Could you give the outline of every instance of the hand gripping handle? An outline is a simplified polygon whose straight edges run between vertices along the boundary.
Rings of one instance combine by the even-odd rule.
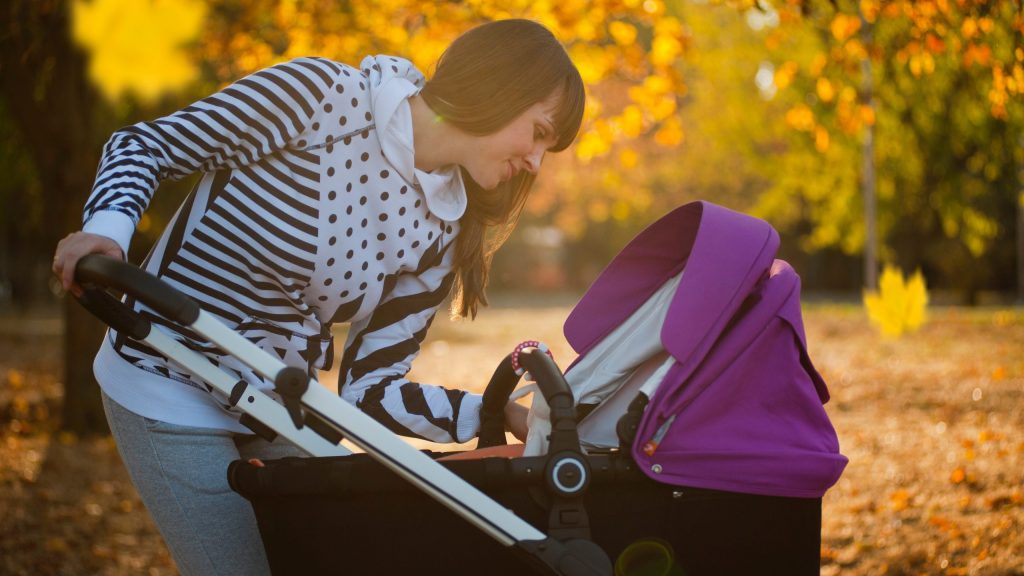
[[[193,300],[158,278],[131,264],[104,255],[92,254],[79,259],[75,272],[75,279],[86,288],[88,302],[82,302],[86,308],[116,329],[122,328],[126,318],[131,318],[134,312],[125,313],[126,306],[109,297],[101,297],[87,289],[91,286],[102,289],[115,289],[126,294],[150,307],[162,316],[183,326],[190,326],[199,318],[200,306]]]

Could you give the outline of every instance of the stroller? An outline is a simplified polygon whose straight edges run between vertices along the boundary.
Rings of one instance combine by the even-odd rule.
[[[315,457],[267,461],[263,467],[236,460],[227,471],[232,488],[252,502],[273,574],[546,574],[585,575],[818,574],[822,496],[838,479],[847,463],[822,405],[828,400],[827,388],[808,357],[799,304],[799,279],[789,265],[774,258],[780,240],[769,224],[703,201],[675,209],[640,233],[608,266],[569,315],[564,332],[579,357],[565,376],[535,342],[500,362],[484,394],[479,447],[504,444],[503,407],[526,369],[542,393],[551,418],[542,439],[547,453],[513,458],[438,459],[450,455],[416,450],[369,417],[309,379],[304,368],[287,367],[205,313],[193,301],[135,267],[98,256],[84,257],[75,273],[83,285],[120,289],[172,320],[203,335],[274,382],[281,403],[214,368],[209,362],[154,329],[105,291],[91,287],[80,300],[113,328],[148,344],[195,372],[244,411],[243,422],[264,436],[283,435]],[[634,331],[658,343],[658,355],[628,368],[599,399],[570,387],[565,378],[582,371],[588,355],[610,354],[608,343],[644,309],[660,308],[657,331],[646,324]],[[350,454],[338,444],[344,436],[367,453]]]

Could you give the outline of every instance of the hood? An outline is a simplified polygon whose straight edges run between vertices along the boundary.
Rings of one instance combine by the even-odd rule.
[[[449,222],[458,220],[463,214],[467,206],[467,198],[459,165],[446,166],[429,173],[415,168],[414,158],[413,126],[409,98],[421,91],[426,79],[409,60],[391,56],[369,56],[362,61],[360,67],[368,76],[372,111],[384,156],[388,161],[405,180],[418,186],[424,195],[427,207],[436,217]]]

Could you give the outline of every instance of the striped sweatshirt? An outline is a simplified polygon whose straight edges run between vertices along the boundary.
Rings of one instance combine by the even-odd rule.
[[[111,237],[127,252],[131,236],[160,181],[203,173],[142,266],[197,301],[201,307],[289,365],[306,367],[311,375],[330,369],[335,357],[330,329],[337,322],[351,323],[340,364],[339,393],[398,434],[445,442],[464,442],[475,436],[479,423],[479,395],[409,381],[406,376],[430,325],[453,283],[454,243],[467,198],[457,165],[427,174],[414,168],[411,110],[407,99],[421,88],[425,77],[404,59],[380,56],[365,58],[359,69],[320,58],[301,58],[259,71],[169,116],[120,129],[106,144],[92,193],[85,207],[83,230]],[[101,387],[115,401],[145,417],[178,424],[246,432],[227,400],[155,350],[109,331],[93,366]],[[171,325],[137,302],[130,304],[172,337],[247,382],[270,392],[272,384],[187,329]]]

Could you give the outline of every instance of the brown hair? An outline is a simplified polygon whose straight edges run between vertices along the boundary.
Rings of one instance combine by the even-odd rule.
[[[581,77],[562,46],[546,27],[528,20],[510,19],[483,24],[463,34],[448,47],[439,60],[434,74],[421,91],[424,102],[443,120],[469,134],[486,135],[499,131],[530,107],[558,92],[560,101],[553,118],[558,138],[551,151],[567,149],[579,131],[586,97]],[[454,265],[456,275],[452,311],[454,315],[475,317],[479,304],[487,304],[485,293],[492,256],[515,227],[536,176],[525,171],[494,189],[485,192],[463,168],[462,174],[468,197],[468,207],[461,220]]]

